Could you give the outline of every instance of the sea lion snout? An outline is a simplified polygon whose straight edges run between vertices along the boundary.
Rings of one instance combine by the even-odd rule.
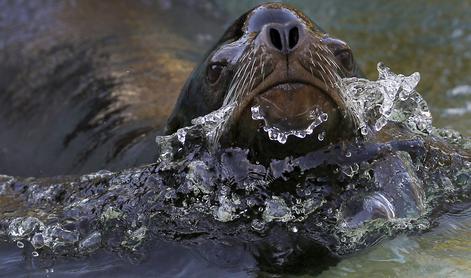
[[[269,23],[263,26],[261,31],[258,37],[258,43],[259,43],[287,55],[294,51],[303,40],[304,38],[304,28],[302,24],[297,20],[293,20],[286,23]]]

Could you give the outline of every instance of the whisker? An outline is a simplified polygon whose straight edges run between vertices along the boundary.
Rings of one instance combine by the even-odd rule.
[[[248,67],[249,66],[247,66],[241,79],[242,81],[242,85],[241,87],[237,89],[236,94],[234,98],[234,100],[236,100],[240,98],[240,97],[244,92],[246,88],[246,85],[247,79],[250,73],[250,71],[247,71]],[[249,63],[246,64],[249,65]]]
[[[234,101],[238,98],[240,87],[243,83],[246,78],[245,75],[247,71],[247,69],[250,63],[246,63],[245,61],[248,57],[250,53],[250,51],[249,51],[243,55],[240,62],[241,63],[243,64],[236,72],[231,82],[228,93],[223,103],[225,105],[226,105]],[[234,83],[233,85],[231,84]]]
[[[321,77],[325,85],[328,86],[328,85],[324,77],[324,75],[320,74]],[[317,65],[321,67],[323,69],[321,65],[319,63],[315,62],[315,65]]]
[[[257,61],[257,60],[256,56],[253,60],[254,60],[252,64],[252,66],[250,72],[251,73],[250,76],[249,90],[251,91],[253,89],[253,85],[255,82],[254,78],[253,78],[255,74],[256,70],[256,67],[254,71],[254,67]]]

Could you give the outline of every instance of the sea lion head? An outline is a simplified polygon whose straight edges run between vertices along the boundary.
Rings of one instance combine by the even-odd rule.
[[[296,9],[279,3],[261,5],[247,12],[231,25],[205,59],[196,69],[186,83],[168,123],[167,132],[172,133],[179,128],[190,125],[191,119],[206,114],[232,102],[237,102],[229,123],[221,134],[220,143],[225,146],[237,146],[249,148],[254,155],[269,156],[273,158],[301,154],[338,141],[354,134],[354,124],[337,84],[342,77],[360,76],[360,72],[353,58],[352,52],[348,44],[341,40],[330,36],[306,16]]]

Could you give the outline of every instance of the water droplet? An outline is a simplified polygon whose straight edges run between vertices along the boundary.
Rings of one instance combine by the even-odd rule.
[[[252,117],[252,119],[257,120],[264,119],[264,117],[260,111],[260,106],[258,105],[256,106],[251,107]]]
[[[352,166],[346,166],[342,168],[342,172],[347,176],[351,178],[356,174],[356,172]]]
[[[366,127],[364,127],[366,126],[362,127],[360,131],[363,136],[366,136],[368,133],[368,131]]]
[[[327,132],[323,131],[322,132],[318,134],[318,139],[319,141],[323,141],[325,139],[325,135],[326,133]]]
[[[347,151],[345,154],[345,155],[347,158],[351,157],[352,153],[351,155],[351,152]]]
[[[32,254],[33,257],[38,257],[39,255],[40,254],[36,251],[33,251]]]
[[[24,248],[24,243],[20,241],[16,241],[18,242],[16,243],[18,248]]]
[[[324,122],[326,122],[328,119],[328,114],[327,113],[323,113],[320,115],[320,119]]]
[[[254,230],[258,231],[262,231],[265,227],[265,223],[259,220],[256,219],[252,221],[251,226]]]
[[[187,132],[185,128],[182,128],[177,131],[177,138],[180,143],[181,141],[181,144],[184,144],[185,143],[186,135]]]
[[[387,123],[387,119],[385,117],[381,117],[376,121],[375,125],[375,129],[376,131],[380,131]]]
[[[298,228],[295,226],[292,227],[292,232],[297,233],[298,232]]]
[[[318,126],[322,124],[322,122],[327,120],[328,115],[320,110],[318,107],[313,107],[309,113],[308,119],[309,121],[305,123],[309,125],[305,128],[299,128],[294,129],[291,127],[291,123],[292,119],[283,119],[275,121],[277,123],[273,123],[271,119],[265,115],[263,109],[268,109],[264,107],[260,107],[260,105],[256,105],[251,107],[252,119],[257,120],[264,120],[263,130],[268,133],[269,139],[272,140],[277,141],[282,144],[285,144],[289,136],[292,135],[299,138],[304,138],[308,135],[312,134],[314,129]]]

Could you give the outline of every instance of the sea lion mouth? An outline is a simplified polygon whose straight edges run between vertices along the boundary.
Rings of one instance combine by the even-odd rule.
[[[314,128],[327,121],[328,117],[337,113],[336,105],[334,101],[326,90],[310,83],[295,81],[279,82],[255,95],[252,100],[251,105],[252,119],[257,120],[263,120],[265,125],[264,130],[275,128],[279,132],[291,132],[291,134],[310,134]]]
[[[265,124],[282,131],[305,130],[316,126],[327,120],[329,114],[335,109],[333,101],[323,89],[309,84],[298,82],[283,82],[275,85],[255,96],[252,102],[252,118],[256,120],[263,119]],[[312,126],[315,121],[316,125]]]

